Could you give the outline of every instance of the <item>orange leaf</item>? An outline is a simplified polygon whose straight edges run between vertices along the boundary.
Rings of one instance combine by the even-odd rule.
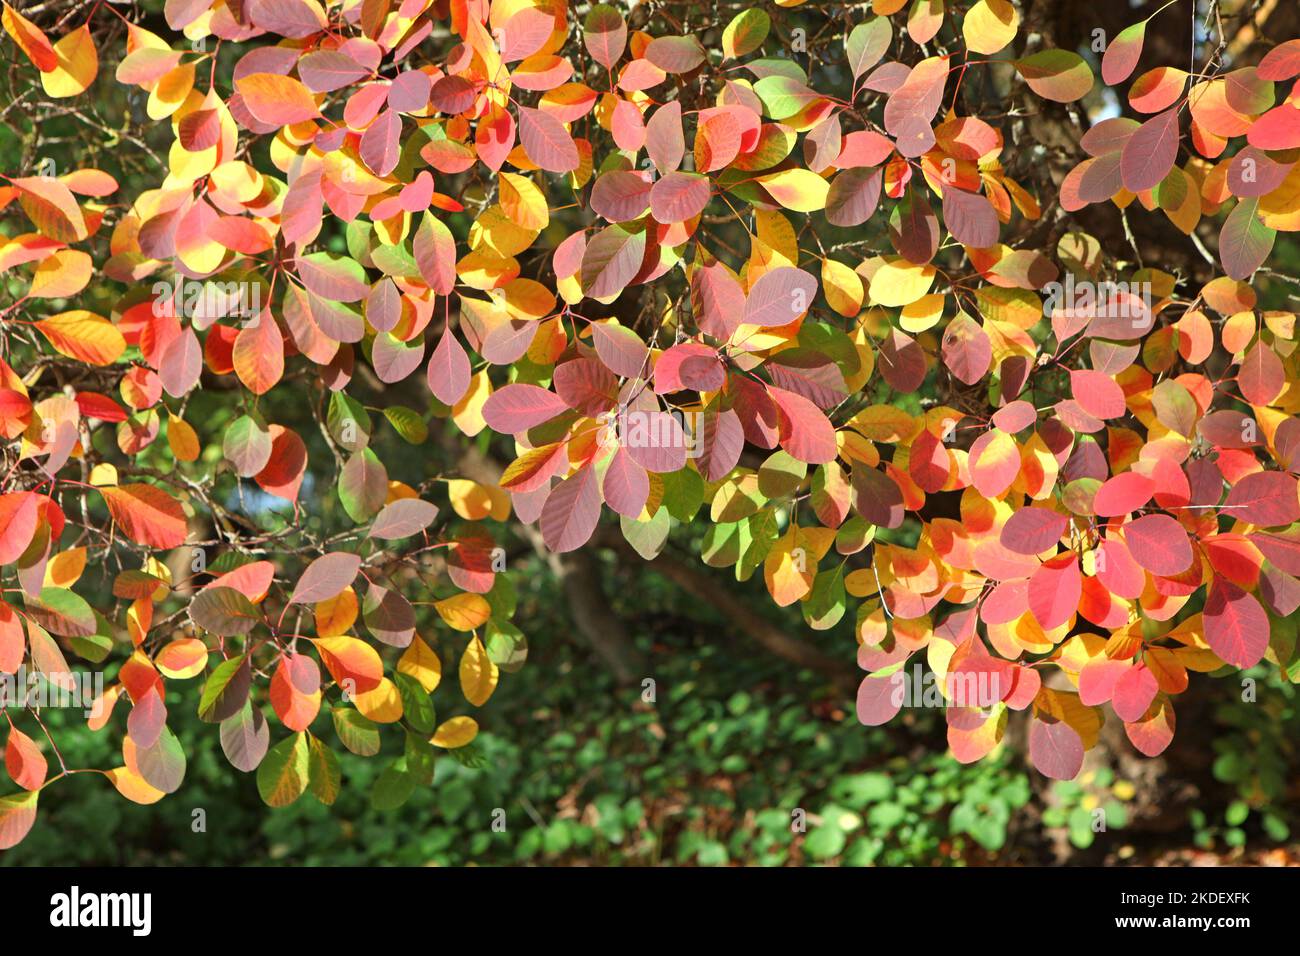
[[[147,484],[139,483],[116,486],[106,486],[99,489],[103,496],[113,519],[131,540],[151,547],[163,549],[175,548],[184,542],[187,532],[186,518],[181,504],[163,489]]]

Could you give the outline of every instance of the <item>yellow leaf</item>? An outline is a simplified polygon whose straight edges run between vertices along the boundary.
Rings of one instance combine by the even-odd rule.
[[[314,613],[317,634],[322,637],[336,637],[344,634],[353,626],[358,614],[358,599],[354,590],[349,586],[334,597],[315,604]]]
[[[453,509],[458,516],[469,521],[478,521],[490,517],[497,521],[505,521],[510,515],[510,500],[508,494],[500,488],[485,485],[466,479],[450,479],[448,483],[449,498]]]
[[[962,28],[967,47],[974,52],[987,55],[997,53],[1014,39],[1020,22],[1019,13],[1008,0],[979,0],[965,15]]]
[[[483,405],[492,392],[492,387],[485,368],[472,376],[470,385],[465,394],[452,409],[452,419],[464,434],[470,437],[477,435],[486,425],[482,415]]]
[[[137,774],[124,766],[106,772],[106,776],[122,796],[135,803],[143,805],[149,805],[157,802],[165,796],[164,792],[156,789],[147,783]]]
[[[174,456],[178,461],[191,462],[197,460],[200,450],[200,446],[197,435],[192,427],[182,419],[173,415],[169,415],[167,436],[169,445]]]
[[[941,320],[945,298],[944,294],[928,294],[902,307],[900,314],[900,327],[905,331],[914,335],[934,327]]]
[[[454,749],[465,746],[474,740],[478,733],[479,728],[477,722],[473,718],[466,716],[459,716],[449,719],[440,725],[430,741],[433,745],[449,749]]]
[[[929,264],[919,265],[900,257],[886,257],[870,277],[869,286],[870,299],[875,304],[891,307],[902,307],[915,302],[928,293],[933,283],[936,273],[935,267]]]
[[[352,695],[352,703],[361,714],[376,723],[394,723],[401,719],[403,711],[400,695],[395,684],[387,678],[383,678],[377,687],[363,693]]]
[[[85,547],[76,547],[58,553],[52,556],[46,566],[44,583],[48,586],[68,588],[79,579],[85,568],[87,551]]]
[[[98,68],[98,56],[88,24],[84,25],[61,38],[53,47],[57,62],[55,69],[41,74],[41,82],[46,93],[53,98],[64,98],[76,96],[85,91],[95,79]]]
[[[462,691],[469,702],[476,706],[482,706],[490,697],[498,684],[499,672],[497,665],[490,659],[482,642],[478,637],[474,635],[461,658],[459,668],[459,677]]]
[[[502,171],[499,175],[499,203],[509,219],[522,228],[529,230],[543,230],[549,223],[549,212],[546,198],[542,192],[530,178],[517,174]]]
[[[757,177],[757,181],[762,184],[769,194],[783,207],[798,212],[809,212],[824,209],[829,188],[827,180],[809,170],[796,167],[786,170]]]
[[[28,294],[30,298],[68,298],[83,290],[89,281],[94,268],[90,255],[79,250],[63,249],[54,253],[39,264],[35,271],[31,288]]]
[[[435,609],[446,623],[454,629],[463,632],[472,630],[485,624],[491,614],[491,607],[482,595],[465,592],[436,602]]]
[[[72,310],[39,321],[34,324],[55,349],[66,356],[95,365],[103,366],[113,363],[126,350],[126,342],[121,332],[110,322],[101,316],[85,310]]]
[[[555,295],[539,282],[525,278],[516,278],[505,284],[498,294],[502,296],[501,304],[507,313],[517,320],[539,320],[551,315],[555,311],[556,301]]]
[[[861,276],[845,264],[826,257],[822,264],[821,277],[823,286],[828,302],[835,311],[846,317],[855,317],[861,309],[864,297],[864,289]]]
[[[418,634],[412,641],[399,660],[397,670],[417,680],[426,692],[432,693],[440,683],[442,675],[442,664],[438,655]]]

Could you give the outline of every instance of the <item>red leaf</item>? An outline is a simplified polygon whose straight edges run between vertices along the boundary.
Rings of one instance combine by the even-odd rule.
[[[705,332],[721,340],[727,340],[741,323],[746,303],[744,290],[723,264],[716,263],[699,268],[692,278],[692,305],[699,327]]]
[[[659,394],[666,394],[685,389],[700,391],[718,391],[727,380],[724,367],[715,349],[699,342],[682,342],[669,348],[661,354],[654,367],[654,391]]]
[[[1109,375],[1095,370],[1085,369],[1070,371],[1071,393],[1085,411],[1099,419],[1109,419],[1123,416],[1126,410],[1125,397],[1122,389]]]
[[[986,248],[998,244],[999,224],[997,215],[991,203],[984,195],[960,189],[949,184],[944,190],[942,206],[944,222],[952,236],[964,245],[973,248]]]
[[[586,294],[594,298],[605,298],[616,295],[628,286],[640,271],[646,248],[646,235],[644,231],[630,232],[618,225],[611,225],[600,232],[588,243],[584,252],[581,269],[581,282]]]
[[[831,181],[826,198],[825,214],[827,221],[836,226],[847,227],[859,226],[870,218],[878,206],[883,180],[882,169],[875,167],[856,167],[844,170]]]
[[[602,362],[617,375],[630,378],[641,375],[647,368],[648,348],[636,332],[624,326],[608,322],[596,322],[589,326],[597,355]]]
[[[1103,82],[1109,86],[1116,86],[1128,79],[1141,57],[1147,21],[1143,20],[1124,29],[1107,45],[1101,64]]]
[[[592,210],[611,222],[626,222],[639,218],[645,211],[649,203],[652,186],[641,174],[630,170],[611,170],[602,174],[596,181],[591,191],[590,202]]]
[[[1095,514],[1102,517],[1111,517],[1129,514],[1142,507],[1150,501],[1155,489],[1154,481],[1146,476],[1133,472],[1125,472],[1111,478],[1102,484],[1094,497],[1093,508]]]
[[[680,100],[673,100],[658,108],[646,124],[646,150],[659,172],[665,174],[676,170],[680,164],[685,152],[684,138],[681,119],[682,113]]]
[[[793,392],[770,386],[766,389],[780,411],[780,443],[782,448],[793,457],[808,464],[823,464],[837,458],[837,447],[834,426],[822,411],[811,401]]]
[[[621,13],[611,5],[601,3],[593,6],[588,14],[584,23],[583,39],[588,51],[596,62],[608,69],[613,67],[625,50],[627,37],[627,25]]]
[[[1256,69],[1256,74],[1259,79],[1265,81],[1284,81],[1300,75],[1300,39],[1291,39],[1280,44],[1267,52],[1262,58]]]
[[[1300,533],[1293,531],[1285,532],[1256,532],[1249,535],[1249,539],[1264,555],[1275,566],[1288,574],[1300,576]]]
[[[1071,551],[1057,556],[1043,563],[1030,577],[1028,589],[1028,599],[1030,611],[1045,630],[1051,630],[1068,622],[1077,611],[1082,593],[1082,582],[1077,555]]]
[[[1206,639],[1214,653],[1226,663],[1245,669],[1259,663],[1268,647],[1269,623],[1266,613],[1254,597],[1229,581],[1215,577],[1206,598],[1203,615]]]
[[[399,498],[387,504],[373,522],[369,532],[370,537],[385,540],[393,540],[413,536],[426,529],[437,518],[438,510],[436,505],[418,498]]]
[[[17,785],[25,790],[38,791],[45,781],[48,768],[47,761],[33,740],[16,727],[11,728],[5,751],[5,764],[7,772]]]
[[[1070,521],[1066,516],[1047,509],[1030,507],[1015,511],[1003,527],[1000,537],[1002,545],[1017,554],[1036,555],[1056,546]]]
[[[909,474],[914,482],[927,494],[938,492],[947,484],[950,472],[951,460],[947,450],[938,437],[930,429],[924,429],[912,442],[908,462]]]
[[[1123,721],[1135,721],[1141,718],[1151,704],[1159,690],[1159,685],[1153,673],[1143,664],[1137,664],[1126,669],[1116,682],[1113,690],[1112,705],[1116,715]]]
[[[866,676],[859,686],[856,699],[856,712],[859,722],[867,726],[880,726],[892,719],[901,709],[903,695],[898,685],[898,676],[904,672],[898,672],[886,677]]]
[[[1222,507],[1231,518],[1263,527],[1275,527],[1290,524],[1300,519],[1300,490],[1295,477],[1285,473],[1273,471],[1263,471],[1244,476],[1230,490],[1226,501]]]
[[[1166,515],[1152,514],[1137,518],[1123,527],[1124,539],[1130,553],[1135,561],[1152,574],[1166,577],[1179,574],[1191,567],[1194,557],[1191,545],[1186,533],[1176,520]]]
[[[1259,149],[1278,151],[1291,149],[1300,146],[1300,109],[1287,102],[1270,110],[1254,122],[1247,135],[1249,144]]]
[[[296,499],[305,474],[307,456],[305,444],[297,433],[278,424],[269,425],[269,431],[272,441],[271,455],[269,461],[255,477],[257,484],[267,493],[292,501]]]
[[[400,158],[402,123],[400,115],[394,110],[386,109],[376,117],[366,129],[360,140],[358,154],[365,165],[378,176],[383,177],[388,175],[396,166]]]
[[[352,583],[361,565],[360,555],[344,552],[331,552],[317,558],[306,568],[295,587],[288,604],[313,604],[334,598]]]
[[[1166,749],[1174,736],[1176,724],[1174,708],[1169,698],[1159,698],[1144,716],[1136,722],[1125,722],[1125,731],[1130,741],[1138,751],[1149,757],[1156,757]]]
[[[991,342],[981,325],[964,313],[959,313],[947,324],[942,343],[942,354],[944,365],[955,378],[967,385],[972,385],[981,380],[988,371],[992,360]]]
[[[895,528],[902,524],[904,513],[904,501],[901,490],[891,477],[875,468],[863,466],[853,468],[851,477],[854,496],[854,506],[861,516],[870,523],[884,528]]]

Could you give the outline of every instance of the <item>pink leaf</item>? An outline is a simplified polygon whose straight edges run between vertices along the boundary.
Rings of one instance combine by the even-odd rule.
[[[809,310],[817,291],[817,279],[800,268],[785,266],[766,272],[755,281],[746,298],[743,323],[763,327],[775,327],[790,324]]]
[[[574,550],[586,543],[594,532],[599,519],[601,502],[595,468],[589,463],[573,475],[567,478],[551,489],[541,513],[539,523],[545,544],[554,552],[561,553]]]
[[[693,173],[675,171],[667,174],[655,183],[650,193],[651,212],[655,220],[664,224],[684,222],[697,216],[708,204],[712,192],[708,177]]]
[[[524,432],[565,412],[569,407],[561,397],[555,393],[535,385],[520,383],[511,383],[494,392],[485,402],[482,411],[483,419],[490,428],[501,434],[514,434]]]
[[[644,509],[649,493],[649,480],[646,470],[633,460],[625,449],[620,447],[616,451],[606,471],[602,485],[604,499],[614,511],[629,518],[636,519]]]
[[[1084,748],[1078,733],[1066,723],[1059,721],[1048,723],[1041,719],[1034,719],[1031,724],[1029,744],[1030,757],[1035,767],[1047,777],[1060,780],[1072,780],[1080,771],[1084,757]]]
[[[1131,192],[1137,193],[1154,187],[1163,181],[1173,167],[1177,157],[1179,136],[1178,110],[1174,108],[1159,114],[1146,121],[1127,141],[1122,151],[1121,170],[1123,186]]]
[[[332,552],[315,559],[302,574],[289,600],[289,604],[312,604],[331,599],[351,585],[361,565],[360,555],[343,552]]]
[[[444,405],[454,406],[462,398],[469,387],[472,374],[471,366],[468,356],[450,328],[445,328],[437,346],[430,359],[427,372],[428,383],[431,391]]]
[[[577,147],[569,133],[558,119],[537,109],[526,107],[519,107],[518,133],[520,141],[530,160],[543,169],[551,172],[566,173],[577,169],[581,161]]]

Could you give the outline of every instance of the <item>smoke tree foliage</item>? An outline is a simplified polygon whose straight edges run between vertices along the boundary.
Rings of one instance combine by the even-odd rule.
[[[856,620],[860,721],[880,725],[900,710],[897,675],[923,661],[941,679],[952,755],[973,762],[1000,744],[1011,711],[1029,711],[1028,756],[1049,778],[1072,778],[1109,718],[1148,756],[1167,748],[1190,673],[1229,673],[1268,660],[1293,677],[1300,671],[1290,616],[1300,604],[1300,438],[1295,315],[1258,309],[1255,287],[1279,231],[1300,231],[1300,39],[1280,43],[1253,65],[1225,65],[1221,55],[1136,72],[1149,19],[1093,51],[1052,48],[1009,0],[876,0],[826,13],[790,0],[769,4],[568,4],[553,0],[167,0],[151,31],[108,1],[40,26],[5,4],[10,51],[47,99],[70,102],[116,83],[170,136],[159,181],[134,196],[97,168],[10,170],[0,187],[7,306],[0,313],[0,672],[38,672],[57,687],[96,665],[108,676],[89,726],[122,741],[119,767],[67,767],[36,708],[7,711],[5,767],[19,790],[0,799],[0,848],[26,836],[45,787],[74,772],[99,773],[128,800],[151,804],[182,785],[187,756],[167,720],[182,681],[201,683],[198,712],[272,807],[310,795],[328,805],[341,786],[336,747],[372,756],[394,735],[402,752],[376,783],[375,802],[391,806],[431,780],[434,761],[473,750],[478,710],[527,653],[500,550],[507,519],[535,525],[555,553],[612,533],[652,559],[676,522],[708,521],[701,560],[763,581],[776,605],[797,605],[813,629]],[[1129,219],[1163,216],[1215,260],[1216,278],[1198,287],[1127,248],[1105,248],[1070,218],[1095,203]],[[500,484],[432,469],[418,486],[392,480],[369,439],[383,429],[401,436],[415,462],[439,439],[500,457]],[[1025,186],[1044,152],[1013,125],[1035,110],[1059,115],[1078,139],[1075,164],[1050,192]],[[264,413],[276,391],[293,395],[319,419],[306,435]],[[186,413],[196,392],[219,389],[238,414],[219,428]],[[962,92],[972,82],[1001,91],[1000,115],[975,116]],[[1120,106],[1088,122],[1077,103],[1098,88],[1095,67]],[[335,529],[307,521],[334,495]],[[361,381],[379,384],[380,406],[353,397]],[[986,700],[956,699],[973,682],[992,691]]]

